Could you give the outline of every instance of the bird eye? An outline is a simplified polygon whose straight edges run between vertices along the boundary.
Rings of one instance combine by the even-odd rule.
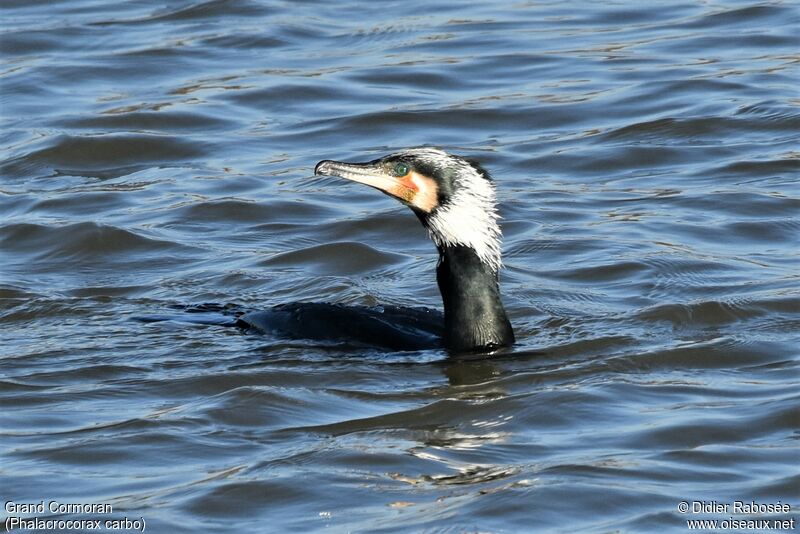
[[[409,166],[406,164],[402,162],[398,162],[394,167],[393,171],[395,176],[405,176],[409,171]]]

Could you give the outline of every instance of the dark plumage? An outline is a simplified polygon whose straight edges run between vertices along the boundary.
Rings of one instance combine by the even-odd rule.
[[[374,308],[318,303],[291,303],[277,306],[268,311],[248,313],[239,318],[240,327],[297,338],[349,340],[396,350],[413,350],[442,346],[454,352],[488,351],[515,343],[514,334],[501,301],[497,272],[501,266],[500,239],[494,186],[487,172],[477,164],[431,147],[407,150],[365,163],[346,163],[326,160],[317,164],[315,174],[337,176],[374,187],[408,205],[427,229],[438,250],[437,280],[443,301],[444,313],[422,308],[417,309],[389,306]]]

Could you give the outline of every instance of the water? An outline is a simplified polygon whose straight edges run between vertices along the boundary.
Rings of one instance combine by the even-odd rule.
[[[0,242],[0,406],[0,496],[4,502],[108,503],[114,514],[32,513],[47,519],[143,518],[150,532],[327,530],[333,532],[687,531],[687,518],[729,519],[731,513],[681,514],[680,501],[791,503],[792,513],[766,517],[798,518],[800,475],[798,231],[800,147],[800,6],[794,2],[611,2],[451,3],[191,1],[190,2],[9,1],[2,3]],[[435,250],[410,211],[369,188],[311,174],[318,159],[364,160],[416,145],[435,145],[479,159],[497,179],[504,234],[503,295],[519,341],[514,353],[503,358],[461,361],[438,351],[393,353],[244,334],[238,329],[178,322],[140,323],[131,318],[205,302],[253,309],[294,300],[440,307],[434,279]]]

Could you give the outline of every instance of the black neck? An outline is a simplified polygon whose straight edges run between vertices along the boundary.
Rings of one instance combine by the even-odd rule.
[[[449,350],[464,351],[486,349],[509,345],[515,341],[513,331],[501,301],[497,274],[486,264],[480,260],[474,250],[468,247],[459,245],[441,247],[439,263],[437,267],[437,280],[444,304],[445,324],[444,344]]]

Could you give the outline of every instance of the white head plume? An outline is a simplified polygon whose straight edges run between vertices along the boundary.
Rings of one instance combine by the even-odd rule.
[[[403,151],[404,154],[429,162],[451,176],[453,181],[453,193],[447,201],[433,210],[427,220],[428,231],[433,241],[440,247],[450,245],[462,245],[473,249],[479,258],[496,272],[502,266],[501,253],[501,232],[498,222],[497,203],[494,184],[474,166],[464,159],[433,148],[420,148]]]

